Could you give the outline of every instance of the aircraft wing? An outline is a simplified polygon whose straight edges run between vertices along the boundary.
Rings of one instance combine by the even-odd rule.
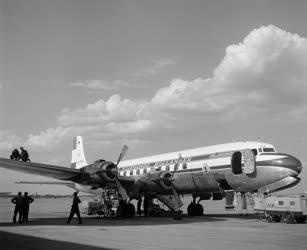
[[[5,158],[0,158],[0,167],[11,170],[21,172],[28,174],[32,174],[37,175],[53,178],[60,180],[68,180],[76,182],[81,182],[81,180],[86,180],[90,178],[89,174],[85,173],[82,173],[79,169],[75,169],[64,167],[58,166],[39,163],[27,162],[20,161],[7,159]]]

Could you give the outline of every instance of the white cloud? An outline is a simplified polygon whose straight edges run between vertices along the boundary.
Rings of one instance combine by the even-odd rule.
[[[58,142],[60,140],[68,134],[71,129],[72,128],[65,128],[58,126],[60,127],[54,128],[56,129],[50,128],[49,128],[45,131],[44,131],[37,135],[34,135],[30,134],[26,143],[27,146],[29,147],[38,149],[43,148],[41,149],[51,148],[55,146]]]
[[[4,151],[7,152],[7,151],[17,147],[19,147],[22,145],[20,137],[12,133],[11,131],[7,130],[1,130],[0,128],[0,151]]]
[[[144,69],[139,72],[135,73],[135,76],[139,77],[143,77],[155,75],[161,74],[165,68],[176,64],[176,63],[173,59],[167,58],[160,58],[152,61],[152,65],[147,68]]]
[[[132,83],[120,80],[107,81],[101,80],[88,80],[86,81],[80,81],[69,83],[69,86],[74,87],[85,88],[91,90],[113,90],[117,89],[121,87],[130,87],[137,86],[133,83]]]
[[[185,81],[181,79],[173,80],[169,86],[159,90],[152,99],[152,102],[165,108],[183,110],[196,110],[203,113],[211,112],[224,111],[231,109],[257,108],[264,109],[282,109],[285,111],[293,111],[301,106],[301,104],[306,104],[307,88],[307,75],[306,71],[307,63],[307,43],[306,39],[282,30],[272,25],[251,31],[247,36],[242,43],[229,46],[226,50],[226,55],[214,71],[213,77],[208,79],[197,79],[190,81]]]
[[[95,141],[100,140],[106,142],[112,140],[118,140],[122,139],[139,141],[146,140],[149,136],[162,135],[164,131],[173,132],[182,129],[186,131],[196,129],[202,129],[201,124],[206,124],[209,117],[220,118],[249,115],[253,116],[257,114],[283,112],[302,114],[307,106],[307,43],[306,39],[282,30],[272,25],[250,31],[241,44],[227,46],[225,57],[215,69],[211,78],[204,79],[198,78],[191,80],[175,79],[171,81],[169,86],[159,89],[154,96],[145,100],[131,100],[122,98],[118,95],[113,95],[107,100],[100,100],[79,109],[64,109],[58,119],[58,127],[54,129],[49,129],[37,135],[29,135],[29,141],[34,145],[38,145],[42,147],[56,145],[66,138],[86,132],[88,137]],[[162,60],[154,62],[153,68],[143,71],[148,75],[157,73],[167,66],[176,63],[171,60]]]

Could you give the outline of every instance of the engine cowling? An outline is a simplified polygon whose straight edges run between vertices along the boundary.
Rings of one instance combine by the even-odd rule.
[[[159,183],[160,187],[166,190],[168,190],[172,189],[173,179],[173,175],[169,172],[161,172],[160,177]]]
[[[167,171],[158,171],[156,172],[149,172],[147,175],[145,180],[144,181],[149,189],[152,191],[158,192],[171,191],[173,182],[173,174]]]
[[[115,181],[116,176],[117,178],[118,173],[118,169],[116,165],[112,162],[104,161],[98,165],[97,170],[95,173],[95,175],[97,175],[101,178],[107,182],[111,182]]]
[[[103,186],[110,182],[114,182],[118,174],[118,169],[116,165],[112,162],[103,160],[98,160],[93,163],[83,168],[83,171],[89,173],[93,182]]]

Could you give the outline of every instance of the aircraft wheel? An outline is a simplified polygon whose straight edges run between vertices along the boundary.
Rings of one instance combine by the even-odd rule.
[[[306,221],[306,216],[299,216],[301,217],[297,217],[296,220],[297,223],[305,223]]]
[[[174,212],[174,220],[182,220],[183,217],[181,211],[178,211]]]
[[[125,208],[126,212],[126,216],[129,217],[133,217],[135,214],[135,210],[136,212],[134,205],[130,203],[128,203]]]
[[[292,224],[296,221],[295,220],[293,213],[288,211],[289,212],[286,212],[283,218],[283,221],[288,224]]]
[[[117,217],[124,217],[126,213],[126,205],[122,202],[120,202],[118,208],[117,207],[117,211],[116,214],[117,212]]]
[[[195,204],[195,212],[196,216],[202,216],[204,211],[203,207],[200,203],[196,203],[198,204]]]
[[[273,216],[272,215],[268,215],[266,219],[268,223],[272,223],[273,221]]]
[[[196,209],[196,204],[192,203],[190,203],[187,209],[188,214],[189,216],[193,216],[197,215],[195,214],[196,210],[195,207]]]

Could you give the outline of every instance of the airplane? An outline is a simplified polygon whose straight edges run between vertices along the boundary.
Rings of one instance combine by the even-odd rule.
[[[199,202],[203,200],[222,200],[228,192],[255,193],[266,194],[288,188],[297,185],[300,181],[299,175],[302,170],[302,164],[299,159],[291,155],[277,152],[274,146],[269,143],[250,141],[235,142],[186,150],[140,158],[122,161],[129,147],[124,146],[116,162],[99,159],[88,165],[85,156],[83,146],[83,138],[78,136],[74,138],[70,168],[39,163],[17,161],[4,158],[0,158],[0,167],[21,172],[53,178],[63,181],[70,187],[74,184],[74,188],[79,191],[99,194],[106,188],[118,190],[120,200],[120,215],[131,217],[135,215],[135,208],[131,201],[142,196],[156,198],[174,212],[174,218],[181,218],[181,208],[183,204],[180,196],[185,194],[192,195],[192,200],[187,209],[189,216],[203,215],[203,207]]]

